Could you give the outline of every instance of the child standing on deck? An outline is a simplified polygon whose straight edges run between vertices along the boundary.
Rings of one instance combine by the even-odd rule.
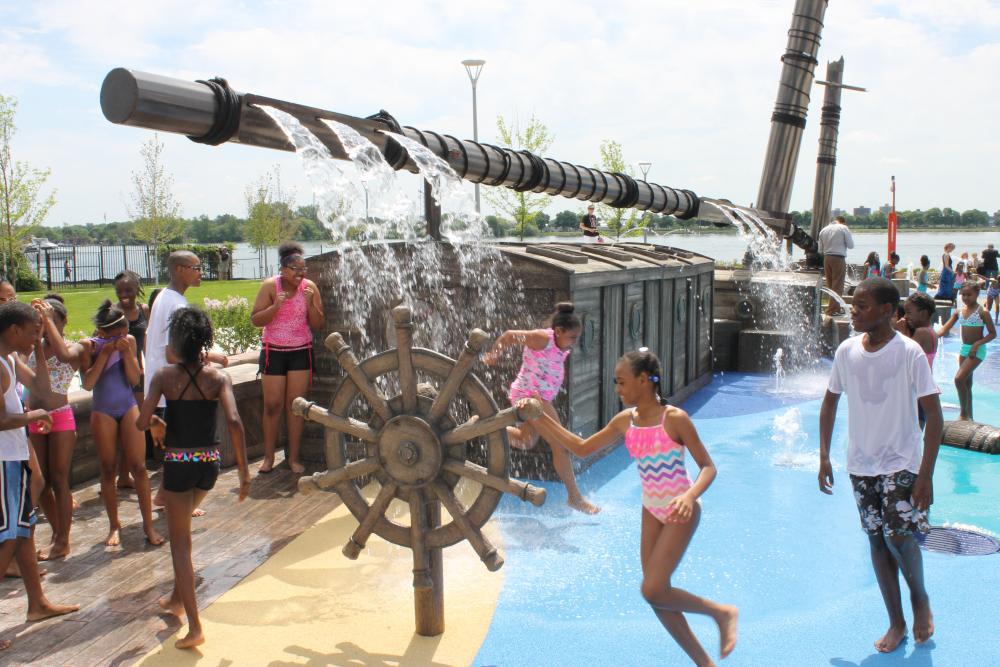
[[[77,438],[75,417],[68,399],[70,386],[81,365],[82,346],[76,344],[66,345],[62,335],[69,316],[63,300],[58,294],[51,294],[32,303],[43,316],[43,343],[41,348],[44,352],[49,382],[49,392],[29,391],[27,402],[29,408],[41,408],[48,411],[52,419],[51,429],[42,429],[36,424],[29,425],[29,437],[36,454],[45,483],[41,493],[40,501],[52,531],[50,547],[38,553],[39,560],[59,559],[69,555],[73,502],[70,484],[71,463]],[[33,370],[42,369],[35,352],[31,353],[27,365]]]
[[[550,327],[536,330],[506,330],[496,341],[492,349],[482,359],[487,366],[494,364],[505,349],[517,345],[522,345],[522,365],[510,388],[509,398],[512,404],[523,398],[540,398],[545,412],[558,422],[558,416],[552,404],[562,386],[565,372],[565,362],[582,331],[582,323],[571,302],[556,303],[556,309],[549,319]],[[569,506],[590,515],[599,512],[600,508],[588,501],[580,492],[571,460],[567,451],[559,446],[551,446],[553,465],[567,489]],[[531,449],[536,443],[539,435],[530,422],[517,427],[508,427],[508,437],[512,446],[522,449]]]
[[[949,319],[938,333],[940,337],[946,336],[957,322],[961,329],[962,345],[959,358],[959,368],[954,380],[960,403],[960,413],[959,420],[973,420],[972,387],[972,377],[975,370],[987,355],[986,344],[996,338],[996,330],[989,312],[978,303],[980,288],[977,282],[968,282],[962,286],[959,293],[962,305],[955,309]]]
[[[194,308],[180,308],[171,316],[169,334],[169,350],[180,362],[162,368],[153,376],[136,425],[141,430],[151,429],[155,441],[165,447],[162,488],[165,497],[171,552],[175,577],[172,594],[158,601],[161,607],[178,616],[187,615],[189,633],[174,644],[178,649],[192,648],[205,642],[198,613],[192,557],[191,515],[214,486],[220,470],[220,455],[216,433],[216,414],[220,405],[225,415],[239,473],[240,486],[238,500],[243,501],[249,492],[250,482],[244,443],[244,430],[237,408],[229,375],[208,365],[207,355],[213,344],[213,333],[210,320],[206,314]],[[163,420],[153,414],[162,395],[167,402]]]
[[[671,578],[682,558],[700,521],[701,509],[699,499],[716,477],[716,468],[687,413],[678,408],[665,405],[660,396],[661,365],[659,359],[646,348],[622,356],[614,368],[615,388],[623,404],[634,406],[619,413],[603,429],[586,439],[573,434],[547,413],[531,422],[548,441],[558,443],[579,456],[587,456],[624,439],[627,450],[636,460],[643,491],[643,503],[640,555],[643,574],[641,593],[668,632],[697,666],[714,664],[688,625],[683,613],[705,614],[713,618],[719,626],[721,657],[726,658],[734,649],[737,636],[738,608],[699,597],[671,585]],[[700,467],[697,479],[691,483],[684,464],[685,449]]]
[[[161,545],[165,541],[153,527],[152,506],[149,481],[145,465],[145,444],[143,436],[134,426],[139,411],[133,392],[140,379],[135,340],[128,332],[128,323],[125,313],[106,299],[99,308],[93,320],[99,336],[81,341],[82,350],[83,388],[94,391],[90,424],[100,463],[100,480],[101,492],[110,524],[105,546],[119,546],[121,527],[118,514],[116,486],[117,462],[117,446],[120,436],[123,455],[133,478],[141,511],[146,539],[153,546]]]
[[[46,410],[36,409],[25,413],[15,388],[18,379],[33,391],[48,391],[48,372],[41,344],[42,321],[38,313],[26,304],[11,301],[0,305],[0,423],[0,572],[5,572],[11,561],[16,559],[28,598],[27,621],[32,622],[77,611],[79,606],[56,605],[50,602],[43,593],[32,532],[36,519],[34,507],[41,484],[37,460],[25,432],[25,426],[34,424],[40,432],[48,432],[52,425],[52,418]],[[18,353],[25,354],[33,351],[40,356],[38,375],[19,360]],[[0,651],[10,648],[10,640],[0,640]]]
[[[922,346],[892,329],[890,317],[900,299],[898,289],[887,279],[875,278],[862,281],[855,290],[851,311],[853,327],[861,334],[847,339],[837,349],[826,394],[820,412],[820,447],[819,488],[823,493],[832,494],[834,479],[830,456],[831,441],[840,395],[848,394],[848,426],[847,465],[863,529],[868,537],[872,563],[890,622],[889,630],[873,643],[879,652],[893,652],[908,634],[903,613],[899,581],[900,571],[909,587],[916,643],[928,641],[934,630],[929,598],[924,585],[921,552],[914,533],[927,531],[927,512],[933,500],[932,477],[942,433],[942,416],[938,393]],[[918,401],[926,416],[922,452],[917,410]]]

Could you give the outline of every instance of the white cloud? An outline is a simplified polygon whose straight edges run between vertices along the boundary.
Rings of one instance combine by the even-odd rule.
[[[463,137],[471,136],[471,88],[459,61],[471,56],[487,59],[478,90],[480,139],[493,142],[496,115],[537,115],[557,136],[549,155],[570,162],[593,164],[602,139],[619,140],[628,159],[652,161],[650,180],[744,203],[755,200],[791,12],[791,2],[620,0],[609,13],[606,3],[578,2],[571,9],[555,3],[382,2],[376,13],[368,3],[202,3],[66,2],[44,2],[0,36],[0,56],[19,64],[15,75],[5,66],[0,85],[17,87],[25,107],[51,107],[57,85],[85,85],[95,93],[106,71],[123,65],[190,79],[224,75],[239,89],[361,116],[386,108],[405,124]],[[988,184],[996,181],[996,131],[1000,92],[991,84],[1000,66],[1000,5],[983,0],[838,0],[827,9],[818,76],[823,76],[825,62],[845,55],[845,82],[868,87],[868,93],[845,92],[834,204],[882,203],[890,167],[897,170],[907,207],[997,208]],[[52,169],[61,193],[53,220],[95,221],[104,210],[117,208],[146,132],[109,126],[97,112],[93,92],[59,117],[59,143],[46,138],[53,117],[19,118],[25,144],[19,153]],[[176,137],[164,138],[186,214],[242,212],[243,185],[278,162],[305,202],[309,192],[292,156],[233,146],[206,148]],[[792,207],[811,207],[821,90],[816,87],[801,150]],[[560,199],[555,208],[577,206]]]

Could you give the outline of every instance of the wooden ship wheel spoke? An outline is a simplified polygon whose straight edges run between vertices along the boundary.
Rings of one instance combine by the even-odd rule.
[[[456,360],[434,351],[413,346],[413,325],[409,308],[399,306],[392,311],[397,347],[360,361],[340,333],[331,334],[325,341],[345,373],[327,409],[299,397],[293,404],[294,413],[326,427],[326,470],[298,480],[301,493],[334,489],[360,524],[342,551],[347,558],[357,559],[373,532],[389,542],[412,549],[418,633],[434,635],[443,631],[440,549],[467,540],[490,572],[503,566],[503,557],[481,531],[505,492],[540,507],[545,502],[545,490],[510,478],[506,427],[541,414],[541,404],[530,400],[524,408],[499,410],[487,388],[471,370],[488,342],[487,333],[474,328]],[[397,498],[409,508],[409,524],[403,525],[387,512]],[[381,485],[370,504],[361,490],[374,479]],[[380,388],[398,387],[398,394],[386,396]],[[451,520],[441,524],[441,506]],[[465,494],[457,487],[465,480]],[[466,506],[462,499],[474,495]]]

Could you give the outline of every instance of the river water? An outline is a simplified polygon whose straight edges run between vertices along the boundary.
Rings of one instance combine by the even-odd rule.
[[[911,263],[918,270],[920,255],[927,254],[933,268],[938,268],[944,244],[950,242],[957,244],[953,257],[957,260],[962,252],[980,252],[991,242],[1000,246],[1000,227],[996,231],[980,232],[959,231],[951,232],[920,232],[900,231],[897,235],[897,253],[901,256],[900,268],[905,268]],[[741,260],[747,246],[737,234],[687,233],[649,234],[649,242],[675,247],[705,255],[717,260],[728,262]],[[855,248],[849,252],[848,261],[862,265],[870,251],[877,251],[883,263],[887,256],[886,249],[887,245],[885,232],[855,232]],[[263,271],[263,265],[256,250],[247,244],[238,244],[235,253],[233,278],[259,278]],[[533,237],[525,240],[531,243],[553,242],[564,243],[581,243],[583,238],[567,237]],[[332,250],[333,246],[328,243],[302,243],[307,254],[312,255]],[[270,247],[266,253],[271,274],[277,271],[277,250]],[[802,257],[801,250],[796,249],[793,257]],[[504,238],[508,242],[517,239]]]

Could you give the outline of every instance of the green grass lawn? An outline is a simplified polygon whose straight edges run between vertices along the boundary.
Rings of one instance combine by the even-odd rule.
[[[91,318],[96,312],[99,305],[106,298],[117,301],[113,287],[107,286],[103,288],[70,288],[58,292],[65,298],[69,319],[65,330],[68,338],[75,339],[79,331],[89,336],[93,329]],[[204,281],[201,286],[189,289],[185,295],[192,305],[202,307],[206,297],[220,300],[235,296],[243,296],[252,304],[260,285],[260,281],[248,280],[233,280],[231,281]],[[43,297],[47,292],[22,292],[18,294],[18,301],[28,302],[35,297]],[[145,296],[141,300],[148,300],[148,296],[156,286],[144,286]]]

